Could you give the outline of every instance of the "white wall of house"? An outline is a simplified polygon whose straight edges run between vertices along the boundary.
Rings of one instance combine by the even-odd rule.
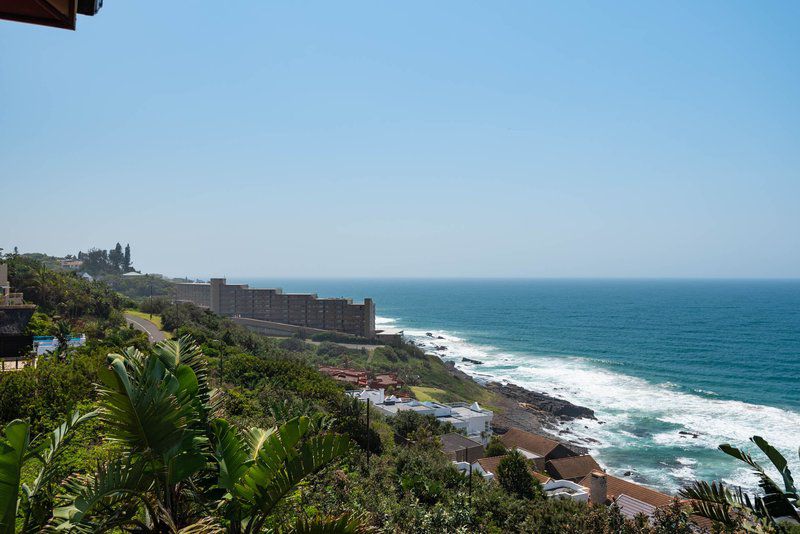
[[[567,480],[550,480],[541,487],[550,498],[571,499],[580,502],[588,502],[589,496],[588,488]]]

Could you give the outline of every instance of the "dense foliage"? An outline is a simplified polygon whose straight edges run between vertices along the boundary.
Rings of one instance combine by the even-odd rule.
[[[11,255],[4,260],[8,264],[10,284],[15,291],[23,292],[26,300],[37,305],[40,312],[52,315],[57,315],[77,320],[96,319],[111,320],[119,324],[123,321],[121,315],[113,313],[130,304],[127,299],[110,289],[106,284],[87,280],[74,272],[53,270],[47,267],[41,260],[21,255]]]

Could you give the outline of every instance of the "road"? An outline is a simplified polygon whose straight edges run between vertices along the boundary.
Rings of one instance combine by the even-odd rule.
[[[148,320],[125,313],[126,322],[135,328],[144,332],[147,333],[150,342],[155,343],[166,339],[165,334],[161,331],[158,328],[155,324]]]

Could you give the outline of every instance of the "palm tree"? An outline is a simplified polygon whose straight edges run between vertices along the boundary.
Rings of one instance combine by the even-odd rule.
[[[69,343],[71,339],[71,327],[68,321],[64,320],[58,320],[55,325],[55,337],[58,343],[57,352],[59,360],[65,360],[70,347]]]
[[[63,485],[60,506],[54,512],[53,528],[91,532],[112,530],[159,532],[218,532],[223,527],[209,518],[210,510],[220,510],[223,523],[229,532],[246,534],[262,532],[276,507],[301,481],[348,452],[350,446],[347,437],[326,432],[312,435],[309,417],[295,417],[282,425],[268,430],[253,428],[242,434],[218,416],[215,392],[209,387],[201,351],[188,337],[158,343],[150,356],[132,348],[108,357],[109,367],[100,375],[104,385],[99,388],[101,421],[108,427],[109,437],[124,446],[125,458],[101,466],[95,474],[71,476]],[[300,532],[355,532],[359,524],[345,517],[325,518],[311,522],[300,521],[288,529]]]
[[[750,532],[768,532],[782,522],[787,520],[800,522],[800,510],[798,510],[798,492],[784,456],[761,436],[754,436],[750,439],[766,456],[782,478],[782,484],[775,482],[767,473],[764,468],[747,453],[728,444],[724,444],[719,447],[723,452],[749,465],[758,479],[763,495],[750,496],[740,488],[730,488],[721,482],[711,482],[699,481],[681,491],[681,495],[691,500],[695,514],[714,520],[730,528],[742,528]]]
[[[76,427],[96,415],[94,411],[83,415],[78,412],[74,412],[41,443],[36,443],[31,440],[29,421],[17,419],[8,423],[0,436],[0,534],[13,534],[18,518],[22,519],[22,532],[40,532],[50,518],[54,484],[55,463]],[[28,461],[38,461],[40,465],[39,472],[31,485],[21,484],[21,476],[23,467]]]

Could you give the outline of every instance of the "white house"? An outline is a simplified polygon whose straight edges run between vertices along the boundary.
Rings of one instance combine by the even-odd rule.
[[[451,423],[456,430],[463,430],[468,437],[480,441],[483,445],[487,444],[492,432],[491,427],[493,412],[480,407],[477,401],[471,404],[463,403],[455,403],[445,404],[432,401],[419,401],[415,399],[393,397],[395,396],[384,397],[384,390],[367,389],[347,391],[347,394],[364,402],[369,398],[374,407],[387,417],[392,417],[403,411],[413,411],[423,415],[432,415],[444,423]]]
[[[495,476],[493,473],[484,470],[479,462],[473,462],[472,465],[472,470],[473,474],[479,474],[484,480],[489,481],[493,480]],[[463,474],[467,475],[469,474],[470,464],[469,462],[458,462],[454,461],[452,462],[459,471]]]

